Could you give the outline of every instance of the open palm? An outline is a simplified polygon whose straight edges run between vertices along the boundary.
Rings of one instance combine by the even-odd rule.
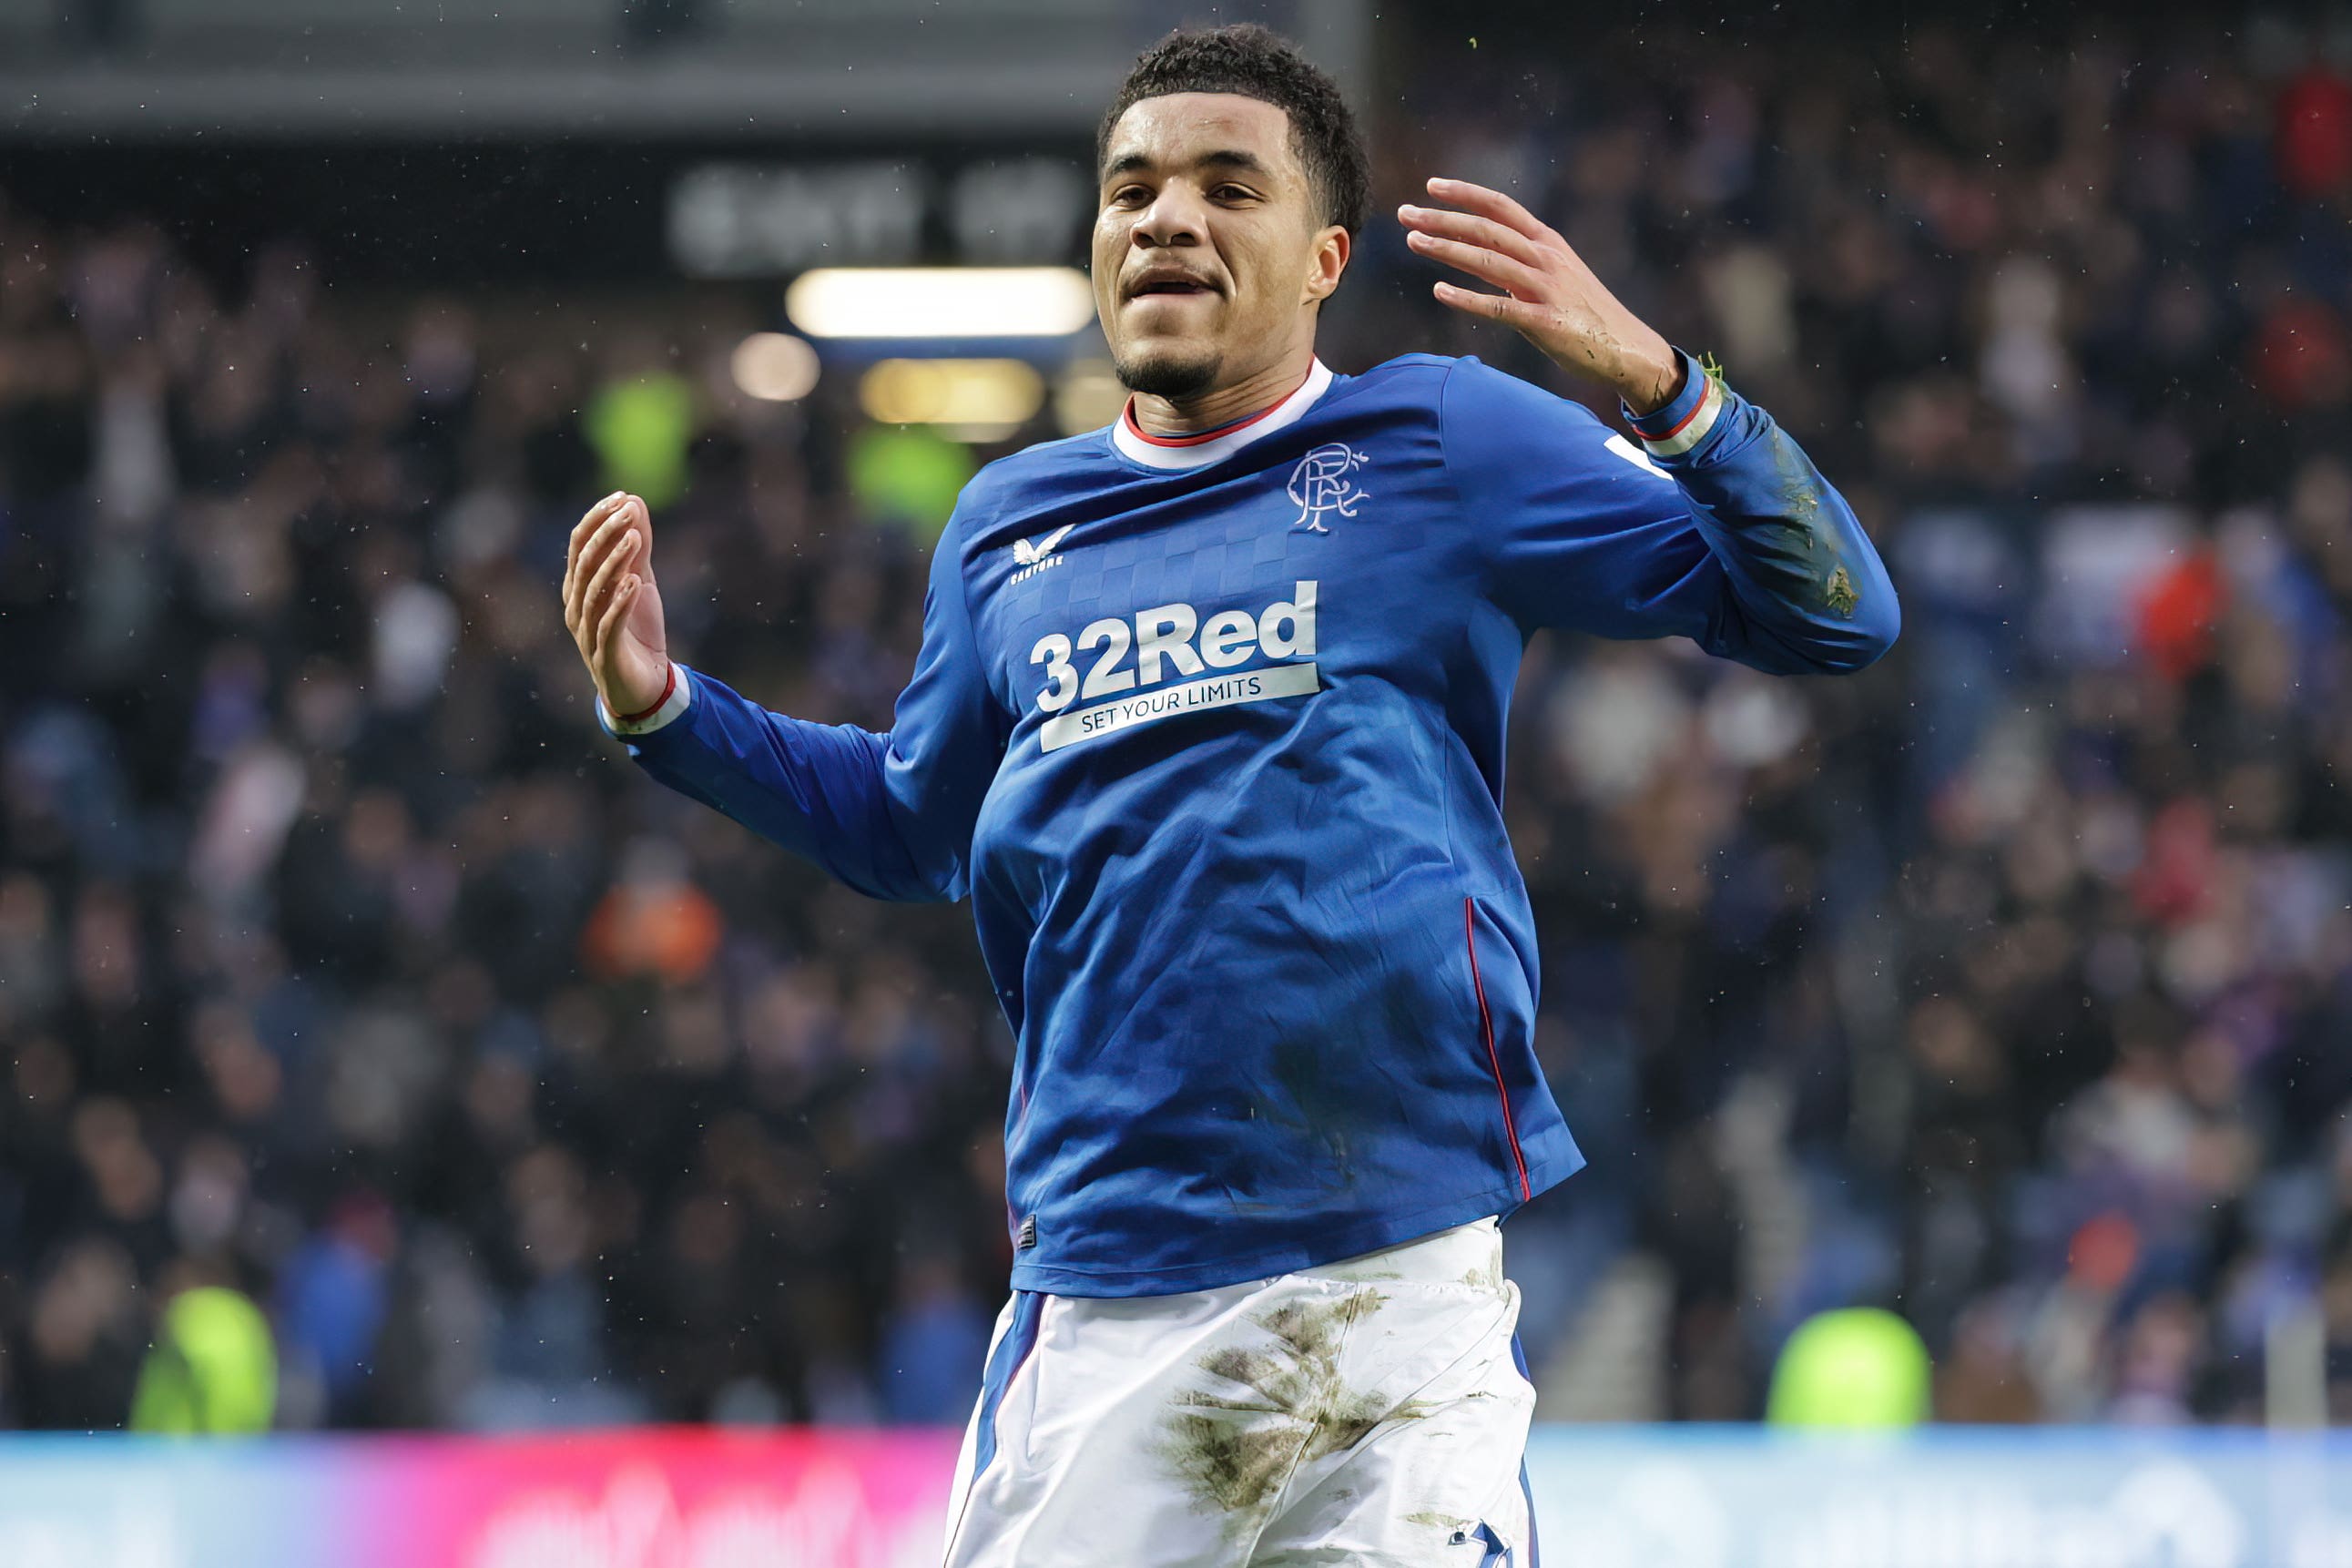
[[[661,703],[670,675],[663,609],[651,563],[651,516],[642,499],[618,491],[589,510],[571,533],[562,595],[566,624],[608,710],[617,716],[634,715]]]

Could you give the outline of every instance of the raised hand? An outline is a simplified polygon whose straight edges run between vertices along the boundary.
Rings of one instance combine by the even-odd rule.
[[[643,500],[618,491],[591,509],[571,532],[562,594],[566,624],[607,708],[616,716],[634,716],[662,702],[670,673],[661,603],[650,560],[650,516]]]
[[[1463,210],[1402,205],[1398,214],[1412,249],[1503,290],[1489,294],[1442,281],[1433,286],[1438,300],[1467,314],[1513,326],[1561,367],[1613,388],[1638,415],[1665,405],[1681,389],[1682,362],[1667,342],[1618,300],[1559,235],[1507,195],[1468,182],[1433,177],[1426,183],[1432,197]]]

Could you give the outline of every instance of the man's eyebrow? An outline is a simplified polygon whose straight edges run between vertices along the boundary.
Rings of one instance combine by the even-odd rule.
[[[1194,166],[1213,166],[1234,169],[1264,176],[1272,173],[1268,165],[1255,153],[1242,149],[1219,149],[1202,154],[1192,161]],[[1106,181],[1152,165],[1152,160],[1139,151],[1129,151],[1114,158],[1105,166],[1103,176]]]
[[[1261,174],[1271,174],[1270,168],[1255,154],[1244,150],[1216,150],[1196,160],[1199,164],[1226,166]]]

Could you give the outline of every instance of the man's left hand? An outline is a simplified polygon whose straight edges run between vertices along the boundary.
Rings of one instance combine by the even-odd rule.
[[[1505,291],[1484,293],[1441,280],[1433,288],[1437,300],[1467,314],[1513,326],[1561,367],[1600,382],[1614,390],[1637,415],[1652,412],[1671,401],[1682,389],[1683,362],[1663,336],[1642,321],[1611,293],[1558,232],[1542,223],[1507,195],[1467,182],[1432,177],[1426,184],[1432,197],[1465,211],[1403,205],[1398,214],[1412,249]]]

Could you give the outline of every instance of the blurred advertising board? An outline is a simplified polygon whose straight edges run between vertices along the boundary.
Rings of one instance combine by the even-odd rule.
[[[957,1436],[947,1432],[646,1430],[569,1436],[281,1438],[247,1442],[26,1436],[0,1440],[0,1568],[912,1568],[935,1563]],[[2352,1436],[2129,1432],[2085,1429],[1941,1431],[1883,1441],[1790,1438],[1750,1428],[1538,1428],[1528,1456],[1545,1562],[1602,1568],[2352,1568]]]
[[[1888,1438],[1801,1436],[1748,1427],[1688,1427],[1668,1430],[1538,1427],[1528,1458],[1544,1559],[1587,1568],[2352,1568],[2352,1437],[2232,1430],[2168,1431],[2084,1428],[1943,1428]]]
[[[576,1436],[490,1438],[426,1436],[237,1440],[24,1437],[0,1442],[0,1568],[764,1568],[822,1564],[853,1568],[929,1568],[937,1562],[958,1433],[648,1429]]]

